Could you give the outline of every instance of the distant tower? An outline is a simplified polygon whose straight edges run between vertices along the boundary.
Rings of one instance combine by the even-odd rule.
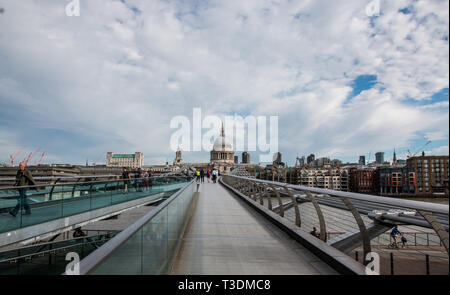
[[[391,164],[396,164],[397,162],[395,150],[395,149],[394,147],[393,159],[393,163]]]
[[[181,165],[183,164],[182,155],[182,151],[179,146],[176,152],[176,157],[173,163],[173,165]]]
[[[300,159],[297,155],[296,160],[295,168],[296,167],[301,167]]]
[[[363,165],[367,164],[365,162],[365,156],[363,155],[359,157],[359,164]]]
[[[310,154],[307,158],[307,163],[308,165],[313,164],[311,163],[315,161],[315,156],[314,154]]]
[[[276,152],[275,154],[274,152],[273,161],[274,165],[278,165],[278,164],[282,163],[282,156],[280,152]]]
[[[384,152],[377,152],[375,155],[376,159],[376,163],[379,164],[383,164],[384,160]]]
[[[242,163],[246,164],[250,164],[250,154],[247,152],[243,152],[242,155]]]

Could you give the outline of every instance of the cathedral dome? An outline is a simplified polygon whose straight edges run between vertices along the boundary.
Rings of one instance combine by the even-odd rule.
[[[232,152],[234,153],[232,146],[229,142],[226,141],[225,137],[225,133],[223,123],[222,126],[221,133],[219,137],[215,139],[213,147],[213,151],[216,152]]]
[[[231,144],[226,141],[225,137],[221,136],[217,138],[214,140],[213,151],[226,152],[233,152],[233,149]]]

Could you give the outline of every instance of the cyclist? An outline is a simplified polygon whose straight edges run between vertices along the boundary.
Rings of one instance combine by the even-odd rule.
[[[393,241],[392,246],[396,247],[397,249],[398,247],[397,240],[397,236],[402,236],[402,234],[399,230],[397,225],[396,225],[391,232],[390,235],[392,237]]]

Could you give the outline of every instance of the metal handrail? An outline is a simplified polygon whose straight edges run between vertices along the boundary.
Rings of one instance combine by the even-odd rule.
[[[53,183],[45,184],[30,185],[24,186],[18,186],[0,187],[0,191],[3,190],[8,190],[26,188],[41,188],[47,186],[64,186],[77,185],[77,186],[85,184],[106,183],[122,181],[146,180],[149,179],[170,178],[191,178],[187,176],[151,176],[153,177],[143,178],[138,178],[122,179],[122,178],[110,180],[91,181],[85,182],[77,182],[61,183],[51,184]]]
[[[67,179],[90,178],[98,178],[107,177],[120,176],[115,174],[111,174],[109,175],[96,175],[76,176],[38,176],[33,178],[36,180],[44,180],[48,179],[52,180],[61,179]],[[3,177],[5,178],[0,178],[0,181],[5,181],[16,180],[16,178],[14,177]]]
[[[80,274],[83,275],[90,273],[93,270],[102,262],[110,256],[117,250],[127,241],[138,231],[144,226],[148,223],[158,214],[164,209],[171,203],[183,192],[191,185],[196,181],[193,178],[191,181],[166,200],[160,204],[155,208],[142,217],[133,224],[127,228],[117,235],[112,239],[80,262]]]
[[[26,254],[12,258],[9,258],[4,260],[0,260],[0,263],[4,263],[14,261],[20,259],[36,256],[45,254],[53,252],[60,251],[76,247],[78,247],[82,244],[83,245],[88,245],[97,243],[102,242],[107,242],[114,238],[115,237],[110,237],[112,238],[107,238],[103,240],[88,241],[84,243],[82,243],[74,244],[58,248],[45,250],[37,253],[34,253]],[[93,238],[107,235],[105,234],[101,235],[88,237],[90,238],[93,237]]]
[[[356,200],[393,206],[411,209],[427,211],[434,213],[449,214],[449,206],[447,205],[430,203],[426,202],[407,200],[398,199],[387,197],[382,197],[364,194],[340,191],[331,190],[298,185],[294,185],[290,184],[252,178],[236,176],[232,175],[226,175],[226,176],[249,181],[262,183],[274,185],[281,187],[292,188],[290,189],[305,191],[333,196],[342,197]]]
[[[89,236],[89,235],[65,240],[55,241],[45,242],[34,244],[28,245],[21,247],[15,248],[13,249],[0,251],[0,254],[13,251],[20,251],[29,249],[35,247],[39,247],[60,243],[71,241],[81,240],[82,239],[100,236],[109,234],[113,233],[117,233],[121,231],[117,230],[104,230],[105,233],[94,235]],[[83,232],[95,231],[100,232],[96,230],[83,230]]]

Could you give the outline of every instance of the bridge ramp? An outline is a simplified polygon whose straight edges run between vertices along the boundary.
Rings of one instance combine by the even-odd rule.
[[[193,216],[188,225],[177,257],[172,270],[172,274],[195,275],[217,274],[224,275],[253,275],[264,274],[268,275],[327,274],[337,274],[333,269],[249,206],[218,183],[214,184],[205,182],[200,185],[200,193]]]

